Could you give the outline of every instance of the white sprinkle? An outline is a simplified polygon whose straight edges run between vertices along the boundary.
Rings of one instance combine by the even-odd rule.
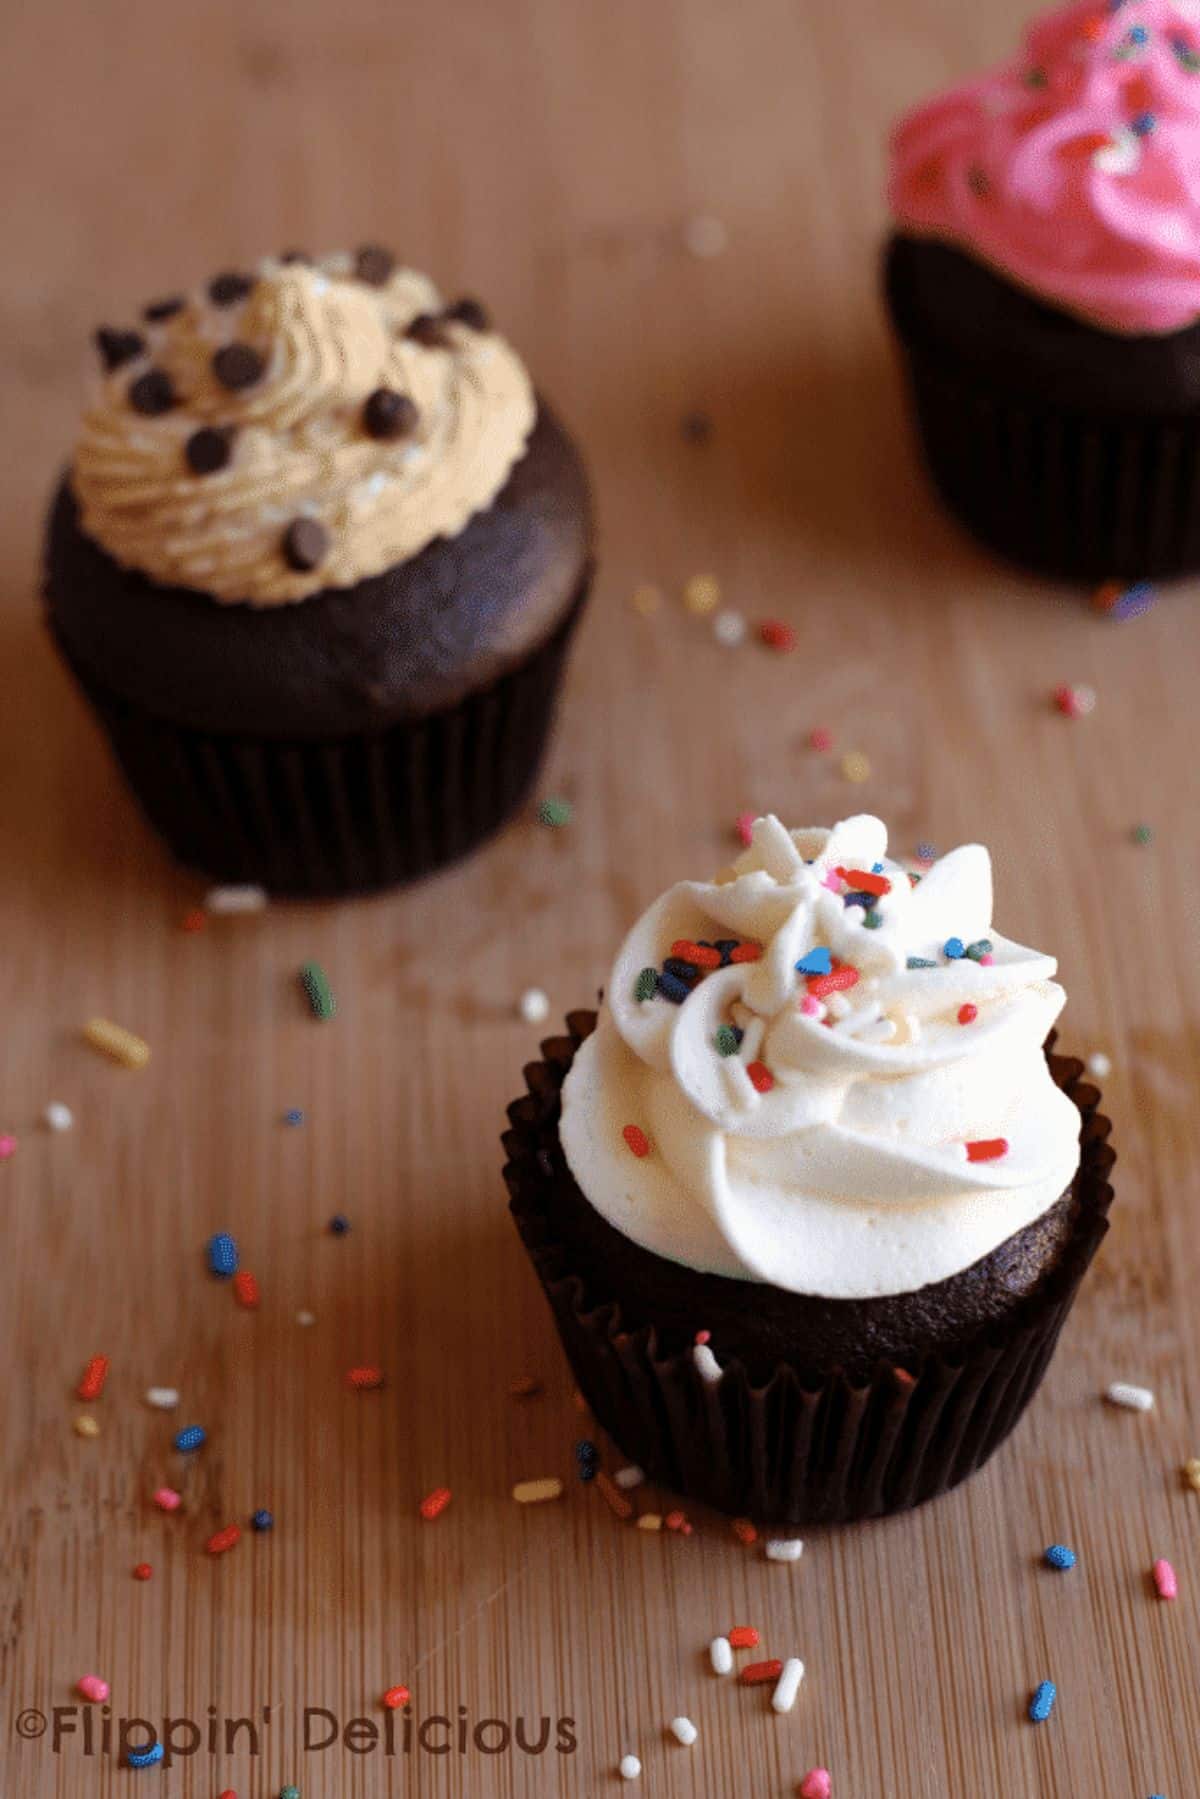
[[[643,1484],[645,1480],[644,1471],[636,1465],[631,1464],[617,1470],[614,1475],[614,1479],[617,1486],[624,1490],[631,1490]]]
[[[737,647],[745,640],[747,629],[746,620],[742,614],[734,610],[726,609],[717,614],[713,622],[713,634],[718,643],[725,647]]]
[[[1109,1403],[1128,1409],[1144,1412],[1148,1412],[1154,1408],[1155,1400],[1153,1392],[1146,1388],[1120,1382],[1109,1385],[1105,1396]]]
[[[543,1022],[550,1015],[550,1002],[545,992],[537,988],[530,988],[522,994],[519,1003],[519,1014],[526,1023],[535,1024]]]
[[[267,903],[267,894],[262,887],[254,885],[215,886],[206,893],[204,903],[205,909],[213,914],[228,915],[247,914],[263,910]]]
[[[802,1555],[804,1545],[802,1539],[768,1539],[764,1545],[764,1552],[767,1559],[775,1562],[792,1563],[799,1561]]]
[[[709,1648],[710,1660],[714,1673],[721,1675],[728,1675],[733,1669],[733,1652],[727,1636],[718,1636],[711,1640]]]
[[[315,1314],[307,1310],[301,1310],[296,1313],[295,1321],[298,1325],[306,1327],[313,1325],[315,1322]]]
[[[642,1770],[642,1765],[639,1759],[633,1754],[625,1754],[619,1764],[619,1771],[622,1777],[627,1780],[634,1780],[640,1777]]]
[[[698,1732],[696,1726],[686,1716],[680,1716],[672,1719],[669,1727],[671,1732],[682,1745],[690,1747],[697,1740]]]
[[[147,1404],[157,1409],[173,1409],[179,1402],[179,1393],[177,1389],[166,1387],[152,1387],[146,1390],[145,1399]]]
[[[61,1102],[50,1102],[43,1111],[43,1121],[50,1130],[57,1132],[64,1132],[72,1128],[74,1121],[70,1108]]]
[[[700,215],[689,218],[684,229],[684,241],[687,249],[694,256],[704,259],[713,258],[723,253],[728,245],[728,231],[723,221],[713,215]]]
[[[693,1346],[693,1358],[697,1371],[706,1382],[713,1383],[720,1381],[723,1371],[713,1352],[707,1343],[698,1343]]]
[[[1112,1072],[1112,1062],[1108,1055],[1101,1052],[1097,1052],[1088,1057],[1086,1064],[1087,1072],[1096,1078],[1104,1079]]]
[[[783,1715],[790,1712],[795,1702],[804,1673],[804,1663],[798,1658],[793,1657],[786,1660],[772,1695],[771,1702],[772,1710]]]

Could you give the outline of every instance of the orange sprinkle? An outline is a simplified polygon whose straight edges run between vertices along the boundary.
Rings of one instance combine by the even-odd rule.
[[[756,1685],[777,1681],[783,1669],[783,1661],[777,1658],[747,1665],[739,1674],[739,1683],[747,1685]]]
[[[232,1286],[235,1298],[238,1304],[247,1309],[257,1309],[260,1297],[258,1283],[254,1274],[248,1271],[240,1271],[233,1276]]]
[[[978,1140],[967,1142],[967,1160],[972,1163],[978,1163],[998,1159],[1007,1154],[1009,1146],[1007,1139],[999,1138],[990,1140]]]
[[[391,1687],[383,1694],[382,1701],[384,1707],[390,1710],[398,1709],[407,1704],[410,1698],[410,1690],[403,1684]]]
[[[109,1371],[110,1359],[102,1355],[92,1356],[87,1364],[76,1390],[77,1397],[82,1400],[92,1401],[100,1397]]]
[[[235,1524],[230,1524],[210,1537],[205,1546],[207,1553],[214,1556],[223,1554],[237,1544],[240,1539],[241,1533],[240,1527]]]
[[[207,922],[207,917],[205,911],[201,909],[193,909],[186,912],[180,921],[180,930],[189,933],[195,933],[205,929]]]
[[[752,1084],[758,1092],[766,1094],[773,1089],[775,1082],[773,1075],[761,1061],[756,1061],[749,1064],[746,1071]]]
[[[731,952],[729,961],[733,964],[755,963],[762,958],[763,952],[762,944],[754,942],[748,942],[737,945]]]
[[[424,1521],[435,1521],[451,1502],[452,1494],[448,1487],[439,1487],[427,1494],[420,1503],[419,1510]]]
[[[349,1385],[356,1390],[361,1391],[379,1389],[384,1383],[384,1375],[382,1369],[376,1366],[364,1366],[349,1369],[346,1377]]]
[[[625,1521],[633,1515],[633,1505],[604,1471],[600,1470],[596,1473],[593,1483],[600,1492],[611,1510],[618,1519]]]
[[[758,1539],[758,1534],[756,1528],[750,1520],[743,1518],[733,1519],[731,1526],[733,1533],[742,1544],[746,1546],[753,1545]]]
[[[750,1648],[757,1647],[759,1643],[759,1634],[756,1628],[751,1626],[737,1626],[727,1631],[727,1638],[732,1648]]]
[[[640,1159],[647,1157],[650,1153],[651,1145],[646,1133],[637,1124],[627,1124],[623,1129],[622,1135],[628,1147],[633,1154]]]
[[[672,944],[670,952],[671,957],[687,961],[697,967],[709,969],[719,968],[721,958],[718,950],[682,938]]]

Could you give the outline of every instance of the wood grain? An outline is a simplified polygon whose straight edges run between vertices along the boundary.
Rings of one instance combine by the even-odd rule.
[[[1013,18],[964,4],[493,0],[436,8],[361,0],[96,7],[51,0],[10,16],[0,74],[0,159],[10,174],[0,324],[8,426],[0,519],[2,1016],[0,1122],[21,1144],[0,1172],[6,1425],[0,1445],[0,1766],[21,1799],[119,1794],[139,1778],[69,1740],[18,1741],[21,1709],[69,1704],[79,1674],[104,1674],[117,1711],[150,1719],[271,1714],[259,1750],[178,1759],[158,1790],[196,1799],[300,1785],[304,1798],[616,1791],[618,1756],[635,1748],[656,1795],[787,1794],[814,1762],[833,1769],[839,1799],[1183,1797],[1200,1789],[1197,1507],[1177,1468],[1196,1452],[1200,967],[1197,956],[1196,593],[1181,588],[1126,626],[987,561],[934,510],[915,467],[876,293],[883,132],[899,107],[1010,45]],[[1002,928],[1061,955],[1071,1047],[1108,1050],[1120,1162],[1114,1228],[1040,1399],[1008,1449],[970,1486],[918,1515],[813,1539],[798,1570],[769,1566],[704,1516],[690,1540],[623,1529],[571,1472],[580,1420],[545,1309],[505,1213],[497,1135],[536,1035],[513,1018],[518,992],[539,983],[560,1010],[589,1002],[634,912],[672,879],[722,861],[736,812],[772,806],[797,823],[878,809],[903,847],[984,835],[995,849]],[[574,662],[546,785],[577,803],[567,831],[520,822],[470,864],[409,893],[344,907],[287,907],[185,936],[177,923],[201,887],[169,864],[134,812],[36,620],[38,516],[71,434],[90,328],[153,293],[285,243],[333,244],[389,240],[451,290],[482,291],[590,451],[603,521],[603,577]],[[573,1755],[301,1752],[304,1705],[381,1723],[380,1693],[404,1681],[420,1714],[575,1719]],[[707,1639],[734,1621],[757,1624],[767,1653],[800,1652],[810,1672],[792,1717],[705,1671]],[[716,572],[733,606],[796,625],[797,654],[721,650],[676,596],[692,572]],[[202,1244],[215,1228],[233,1229],[264,1293],[253,1315],[203,1275]],[[98,1012],[143,1033],[155,1054],[141,1075],[99,1060],[77,1033]],[[73,1435],[73,1382],[94,1351],[114,1359],[94,1442]],[[328,1025],[306,1015],[294,973],[312,955],[328,969],[340,1007]],[[871,759],[862,787],[803,745],[816,722]],[[212,1561],[204,1538],[265,1504],[277,1527]],[[1157,1390],[1152,1417],[1112,1412],[1097,1396],[1117,1376]],[[1070,724],[1046,705],[1060,679],[1097,687],[1095,716]],[[693,214],[724,221],[730,250],[705,262],[682,247]],[[522,1511],[507,1496],[517,1478],[563,1474],[564,1501]],[[1023,1709],[1043,1676],[1061,1689],[1055,1720],[1034,1730]],[[169,1452],[171,1429],[198,1420],[211,1441],[187,1467]],[[1153,1599],[1148,1568],[1166,1554],[1180,1571],[1178,1604]],[[388,1371],[385,1392],[350,1394],[344,1370],[374,1360]],[[421,1494],[446,1481],[455,1498],[434,1526],[417,1518]],[[183,1486],[185,1512],[167,1519],[147,1499],[163,1478]],[[75,1131],[53,1137],[36,1122],[50,1099],[74,1108]],[[713,415],[711,443],[686,444],[678,421],[695,407]],[[1054,1538],[1081,1553],[1068,1577],[1036,1565]],[[651,619],[626,604],[647,579],[670,597]],[[544,1396],[514,1403],[507,1381],[527,1369],[545,1378]],[[182,1389],[177,1416],[142,1404],[149,1384]],[[691,1751],[663,1734],[681,1711],[700,1727]],[[1128,842],[1139,819],[1158,832],[1150,850]]]

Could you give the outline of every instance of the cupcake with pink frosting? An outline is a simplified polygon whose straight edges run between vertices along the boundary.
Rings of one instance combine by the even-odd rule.
[[[919,107],[900,121],[892,138],[889,200],[896,226],[886,257],[886,299],[904,351],[924,457],[943,500],[977,537],[1001,553],[1042,572],[1076,578],[1167,576],[1200,568],[1200,74],[1200,6],[1189,0],[1086,1],[1063,8],[1031,28],[1024,47],[1011,61]]]

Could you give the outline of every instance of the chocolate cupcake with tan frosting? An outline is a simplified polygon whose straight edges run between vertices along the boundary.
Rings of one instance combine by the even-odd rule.
[[[49,517],[45,597],[54,638],[104,726],[138,801],[179,859],[222,881],[257,882],[280,894],[350,894],[413,879],[467,852],[511,815],[529,790],[547,738],[568,644],[588,591],[592,564],[591,500],[579,453],[477,301],[445,305],[431,281],[372,246],[350,255],[266,261],[255,274],[222,273],[200,291],[147,305],[137,328],[97,332],[103,374]]]

